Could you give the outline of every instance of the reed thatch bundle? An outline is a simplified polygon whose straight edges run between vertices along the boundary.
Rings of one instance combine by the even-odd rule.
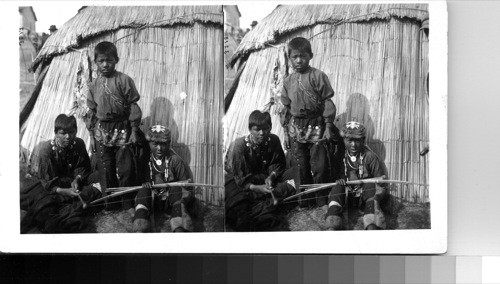
[[[34,67],[40,69],[48,68],[38,98],[23,127],[21,147],[26,159],[30,158],[32,170],[37,170],[37,154],[35,146],[40,142],[53,137],[53,121],[58,114],[68,111],[75,98],[72,94],[76,79],[76,72],[81,59],[81,51],[88,51],[92,59],[94,46],[101,41],[113,41],[117,47],[120,60],[115,68],[133,78],[141,97],[138,103],[144,113],[141,127],[144,132],[152,125],[160,123],[169,127],[172,132],[172,146],[191,168],[195,182],[222,186],[222,130],[220,122],[223,100],[223,69],[222,62],[223,22],[222,8],[218,6],[128,7],[88,7],[82,10],[73,18],[61,27],[57,33],[49,39],[34,63]],[[223,201],[223,189],[204,189],[197,192],[199,198],[211,204],[221,205]],[[83,121],[79,120],[78,135],[88,142],[89,137]]]
[[[426,82],[428,71],[428,40],[426,34],[421,30],[422,22],[428,19],[427,5],[423,4],[377,4],[373,5],[319,5],[279,6],[247,35],[239,46],[232,60],[238,66],[244,66],[235,93],[230,95],[231,103],[224,118],[225,132],[225,150],[236,137],[248,133],[248,116],[253,109],[262,109],[272,98],[277,99],[282,78],[290,71],[286,58],[286,44],[290,39],[301,36],[310,39],[314,56],[310,64],[327,74],[336,93],[333,100],[338,109],[335,123],[339,128],[347,121],[355,120],[364,123],[368,130],[367,143],[379,156],[388,168],[388,178],[413,182],[409,185],[394,187],[394,195],[409,201],[428,202],[428,161],[426,156],[422,157],[418,153],[429,144],[429,109]],[[283,132],[277,115],[273,115],[273,132],[283,138]],[[276,109],[272,106],[271,113],[276,114]]]

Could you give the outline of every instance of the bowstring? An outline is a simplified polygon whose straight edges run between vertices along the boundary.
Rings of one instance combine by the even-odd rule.
[[[353,194],[355,192],[349,191],[348,192],[344,192],[332,194],[330,193],[311,197],[305,198],[301,198],[299,197],[293,200],[286,201],[282,202],[280,202],[276,205],[286,204],[297,203],[299,198],[301,202],[302,201],[311,200],[319,198],[334,196],[345,195]],[[112,204],[121,203],[124,201],[138,200],[147,198],[151,198],[150,196],[146,196],[146,197],[121,199],[116,201],[106,202],[103,203],[108,204]],[[90,205],[89,203],[88,207],[94,207],[101,206],[104,204],[94,204]],[[183,194],[183,192],[176,192],[174,193],[169,193],[169,197],[170,195],[179,194]],[[219,207],[224,207],[224,205],[219,205],[211,204],[212,206]],[[330,189],[331,188],[326,188],[324,189],[317,192],[320,192],[325,191]],[[370,191],[375,190],[376,192],[376,188],[374,189],[366,189],[363,191]],[[270,196],[266,196],[266,200],[271,197]],[[388,191],[392,191],[391,188],[388,188]],[[110,197],[113,198],[118,198],[121,196],[116,196],[118,197]],[[258,205],[254,205],[254,207],[256,206]]]
[[[114,204],[121,203],[125,201],[133,201],[151,198],[151,196],[140,197],[128,198],[122,198],[119,197],[123,197],[136,192],[131,192],[131,193],[120,195],[122,196],[111,197],[99,203],[95,204],[90,204],[92,201],[85,201],[88,203],[87,208],[93,207],[104,206],[110,204]],[[184,194],[184,192],[176,192],[174,193],[169,193],[168,197],[169,196],[176,194]],[[209,204],[212,206],[219,207],[223,207],[223,205],[221,205]],[[119,198],[119,200],[107,202],[110,199],[116,199],[114,198]],[[206,202],[202,200],[199,200],[202,202],[206,204]],[[100,196],[103,197],[105,196]]]
[[[283,204],[288,204],[298,202],[299,198],[301,201],[308,200],[312,200],[314,199],[333,196],[346,195],[354,194],[354,192],[350,190],[349,190],[346,192],[337,193],[333,194],[329,193],[326,195],[320,195],[312,197],[305,198],[301,198],[301,196],[298,197],[292,200],[281,202],[278,203],[278,205]],[[330,189],[331,188],[326,188],[316,192],[312,192],[315,193],[325,191]],[[375,188],[373,189],[365,189],[362,191],[376,191],[377,189]],[[391,187],[387,188],[387,191],[393,191]]]

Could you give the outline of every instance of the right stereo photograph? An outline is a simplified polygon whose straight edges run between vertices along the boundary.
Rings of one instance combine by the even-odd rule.
[[[429,4],[376,3],[372,4],[305,5],[269,5],[267,14],[260,16],[248,5],[224,5],[225,23],[224,161],[225,191],[225,232],[411,230],[430,230],[431,222],[430,174],[430,152],[429,53]],[[243,16],[253,18],[247,29],[239,23]],[[446,188],[432,188],[446,193]]]

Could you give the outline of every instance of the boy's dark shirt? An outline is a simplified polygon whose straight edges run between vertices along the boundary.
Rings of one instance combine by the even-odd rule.
[[[284,79],[281,97],[281,101],[285,107],[285,111],[281,115],[281,121],[282,125],[288,125],[289,121],[292,117],[299,118],[312,118],[323,117],[326,123],[333,122],[336,110],[332,100],[334,93],[327,75],[323,72],[315,68],[310,67],[302,73],[296,72],[291,74]]]
[[[74,138],[74,144],[64,149],[60,149],[55,145],[53,140],[46,141],[42,143],[39,154],[39,169],[37,176],[41,181],[46,190],[53,191],[58,187],[68,188],[71,187],[71,182],[75,179],[77,175],[80,175],[85,182],[90,173],[90,160],[83,140],[79,138]]]
[[[137,103],[140,97],[133,80],[127,75],[116,70],[110,77],[100,76],[89,84],[89,94],[87,98],[87,105],[90,109],[92,118],[88,122],[87,129],[93,130],[97,121],[110,123],[115,122],[128,122],[130,127],[139,126],[141,121],[142,113]],[[107,128],[105,123],[104,127]]]
[[[169,152],[166,156],[165,160],[161,166],[156,165],[154,160],[149,151],[146,151],[147,157],[143,163],[141,177],[142,182],[152,182],[156,184],[187,180],[191,178],[190,172],[181,157],[175,153],[172,149],[169,149]],[[165,168],[167,159],[168,161],[168,173],[165,172]]]
[[[363,163],[362,161],[363,169],[363,173],[364,174],[360,175],[359,167],[361,160],[359,156],[355,162],[350,161],[346,150],[345,158],[345,162],[342,167],[341,174],[342,178],[346,178],[346,172],[349,180],[355,180],[371,178],[375,178],[384,175],[384,171],[380,161],[377,155],[369,149],[365,148],[361,154],[363,157]],[[387,184],[379,184],[384,187]],[[345,170],[347,166],[347,171]]]
[[[261,185],[265,183],[265,179],[274,171],[279,180],[285,169],[286,163],[286,158],[279,139],[276,135],[270,133],[268,140],[264,142],[259,146],[253,144],[250,140],[249,136],[237,138],[230,146],[226,156],[225,167],[225,171],[230,175],[234,177],[236,183],[239,188],[248,189],[251,184]]]

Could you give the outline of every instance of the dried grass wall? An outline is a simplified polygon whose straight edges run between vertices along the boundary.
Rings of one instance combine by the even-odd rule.
[[[149,126],[160,123],[169,127],[172,131],[173,148],[185,161],[192,171],[195,182],[207,183],[223,186],[222,168],[222,129],[220,125],[223,101],[223,79],[222,52],[223,33],[222,28],[194,23],[194,25],[179,25],[167,28],[121,29],[112,33],[105,33],[85,43],[83,48],[88,49],[92,57],[94,45],[104,40],[115,41],[119,53],[120,61],[117,65],[117,70],[133,77],[141,97],[139,104],[143,112],[142,130],[146,131]],[[53,137],[53,121],[58,114],[67,111],[74,99],[71,94],[76,78],[76,70],[80,57],[80,52],[73,51],[53,58],[37,102],[27,122],[21,144],[23,151],[32,154],[32,168],[37,169],[37,153],[31,153],[38,143]],[[197,189],[197,197],[211,204],[222,205],[223,199],[223,189]],[[88,146],[89,136],[82,120],[78,120],[79,124],[77,136],[82,137]],[[181,99],[180,93],[188,94],[185,99]]]
[[[253,109],[261,109],[269,101],[275,67],[284,72],[284,58],[283,45],[292,38],[299,36],[311,39],[314,56],[311,65],[325,72],[328,76],[336,93],[333,100],[337,108],[336,126],[340,127],[345,121],[356,120],[364,123],[368,129],[367,144],[376,152],[387,167],[389,178],[413,182],[408,186],[395,186],[393,194],[406,200],[416,202],[428,202],[428,160],[424,157],[420,157],[419,153],[429,142],[429,109],[425,83],[428,66],[426,38],[421,36],[420,21],[389,19],[391,20],[347,23],[336,26],[323,24],[301,29],[281,39],[274,47],[268,47],[250,54],[231,105],[224,119],[225,135],[225,150],[236,137],[248,134],[248,116]],[[277,115],[273,115],[273,132],[283,138],[283,132]]]

